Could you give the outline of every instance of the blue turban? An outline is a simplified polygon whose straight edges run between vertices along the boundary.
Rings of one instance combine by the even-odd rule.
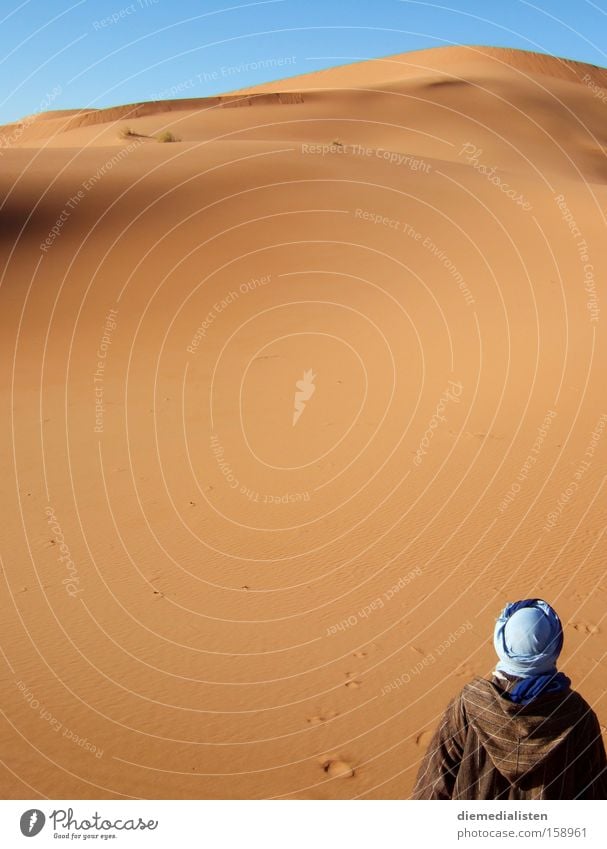
[[[494,634],[494,646],[499,659],[496,669],[507,674],[522,678],[529,678],[548,673],[556,673],[556,662],[563,645],[563,629],[559,617],[551,606],[541,599],[527,599],[506,605],[496,623]]]

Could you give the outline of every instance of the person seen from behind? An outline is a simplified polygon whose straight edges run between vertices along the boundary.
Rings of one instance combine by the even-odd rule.
[[[540,599],[527,599],[506,605],[496,623],[494,634],[494,646],[499,659],[491,680],[476,678],[450,703],[422,761],[413,793],[413,799],[514,800],[541,799],[607,799],[607,761],[599,723],[595,713],[583,698],[570,687],[571,681],[555,667],[563,645],[563,629],[558,615],[548,603]]]

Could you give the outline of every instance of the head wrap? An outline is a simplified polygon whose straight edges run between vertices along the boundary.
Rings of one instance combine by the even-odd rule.
[[[548,603],[540,599],[528,599],[507,604],[496,623],[494,634],[494,646],[499,659],[496,670],[521,678],[529,678],[556,672],[556,662],[563,645],[563,629],[558,615]]]

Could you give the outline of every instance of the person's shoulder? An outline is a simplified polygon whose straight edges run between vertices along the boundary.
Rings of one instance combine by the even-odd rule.
[[[495,699],[497,694],[497,687],[492,681],[482,677],[475,676],[463,686],[460,692],[454,701],[454,705],[456,709],[461,711],[465,715],[471,712],[476,713],[477,709],[485,706]]]
[[[580,733],[593,733],[598,724],[598,719],[593,709],[579,692],[570,687],[560,692],[543,695],[526,707],[533,712],[541,712],[558,722],[567,724],[573,729]]]
[[[490,680],[479,676],[475,676],[468,682],[464,685],[460,693],[460,697],[464,699],[469,696],[474,696],[474,694],[482,695],[486,695],[495,691],[496,685]]]
[[[596,717],[595,712],[591,706],[581,694],[576,690],[570,687],[563,695],[563,700],[569,708],[576,711],[583,716]]]

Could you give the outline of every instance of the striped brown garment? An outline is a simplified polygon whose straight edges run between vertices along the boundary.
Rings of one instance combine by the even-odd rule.
[[[540,696],[526,706],[514,704],[503,693],[512,687],[516,679],[488,680],[476,678],[449,705],[421,764],[413,794],[413,799],[504,799],[515,800],[538,799],[607,799],[607,762],[599,724],[595,713],[580,695],[570,689],[560,693]]]

